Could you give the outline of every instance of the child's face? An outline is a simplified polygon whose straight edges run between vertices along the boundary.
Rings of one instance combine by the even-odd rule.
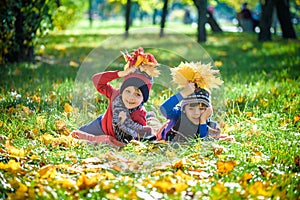
[[[198,125],[200,124],[200,117],[205,110],[206,110],[207,106],[205,104],[201,103],[190,103],[192,104],[187,104],[184,108],[183,112],[185,113],[187,117],[193,124]]]
[[[123,91],[121,95],[122,95],[122,100],[124,104],[127,109],[132,109],[138,106],[142,103],[143,99],[143,96],[141,91],[135,87],[133,86],[127,86]]]

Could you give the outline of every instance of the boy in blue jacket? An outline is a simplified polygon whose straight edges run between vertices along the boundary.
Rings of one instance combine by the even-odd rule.
[[[182,63],[176,68],[172,69],[173,81],[177,83],[180,87],[184,87],[181,91],[167,99],[160,107],[160,111],[165,118],[169,120],[157,135],[157,140],[165,140],[169,141],[182,142],[197,138],[210,139],[220,139],[233,140],[226,135],[221,134],[221,129],[217,127],[217,123],[211,121],[210,118],[213,113],[213,109],[212,107],[209,88],[216,88],[224,82],[220,80],[220,78],[213,76],[220,71],[216,70],[212,70],[210,65],[204,65],[200,63]],[[179,105],[180,101],[182,105]]]

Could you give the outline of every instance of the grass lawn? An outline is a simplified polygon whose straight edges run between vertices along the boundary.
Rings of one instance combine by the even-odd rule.
[[[167,42],[152,34],[139,34],[134,38],[130,35],[128,39],[105,32],[99,33],[93,28],[78,31],[75,26],[73,30],[51,33],[40,41],[36,49],[37,61],[33,63],[10,64],[0,68],[0,192],[0,199],[172,199],[298,199],[300,195],[300,112],[299,78],[300,74],[300,42],[293,40],[284,40],[275,35],[272,42],[258,43],[256,34],[236,33],[208,34],[208,41],[202,45],[203,49],[213,60],[216,67],[220,70],[224,85],[222,89],[223,118],[220,122],[223,132],[235,136],[236,142],[217,141],[213,142],[201,141],[194,141],[189,144],[172,145],[167,143],[157,144],[152,143],[136,144],[131,143],[121,149],[102,145],[89,145],[70,138],[68,134],[82,123],[79,119],[81,112],[74,104],[74,98],[80,98],[83,104],[87,102],[87,114],[91,119],[104,111],[107,101],[95,92],[79,95],[75,91],[80,75],[84,74],[84,63],[87,67],[91,58],[92,64],[106,63],[105,50],[113,51],[128,50],[140,44],[149,45],[154,44],[166,50],[151,49],[159,62],[169,66],[177,66],[181,60],[190,56],[194,58],[198,55],[177,55],[167,50],[183,53],[187,50],[193,49],[196,37],[191,28],[182,26],[180,30],[187,29],[187,36],[179,36],[190,42],[180,41],[166,33]],[[147,109],[156,109],[162,102],[176,91],[175,87],[162,84],[154,87],[149,101],[146,106]],[[111,64],[112,69],[119,69],[124,61],[116,57]],[[99,49],[102,54],[95,58],[90,52]],[[119,28],[114,28],[113,34],[120,34]],[[100,30],[108,30],[108,25],[102,25]]]

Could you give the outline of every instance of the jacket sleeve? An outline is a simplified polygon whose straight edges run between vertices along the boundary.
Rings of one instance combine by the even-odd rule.
[[[178,94],[172,96],[168,99],[160,106],[160,110],[162,114],[163,115],[168,119],[176,118],[181,111],[179,106],[176,106],[183,98],[181,94],[180,93],[176,93]]]
[[[109,82],[115,79],[120,78],[118,75],[118,71],[119,73],[118,69],[117,71],[108,71],[100,73],[95,74],[92,78],[93,83],[98,92],[104,95],[108,98],[111,98],[111,96],[114,90],[116,90],[113,86],[109,84]]]
[[[198,128],[200,129],[198,130],[200,138],[202,138],[208,136],[208,125],[206,124],[200,124]]]
[[[146,115],[147,113],[145,109],[139,109],[130,114],[132,120],[144,126],[148,125],[147,124],[147,122]]]
[[[116,106],[114,107],[113,116],[113,124],[116,131],[116,135],[125,133],[132,136],[133,138],[137,138],[139,133],[140,132],[144,130],[144,126],[132,120],[128,111],[129,110],[122,106]],[[122,112],[122,111],[126,113],[126,118],[123,123],[121,121],[119,117],[120,112]]]

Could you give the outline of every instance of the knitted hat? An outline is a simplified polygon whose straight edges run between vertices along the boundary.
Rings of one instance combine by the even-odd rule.
[[[182,100],[181,106],[183,109],[185,105],[192,103],[202,103],[209,107],[211,106],[211,101],[209,93],[205,90],[200,88],[196,88],[194,93],[190,95]]]
[[[141,70],[135,70],[137,71],[124,77],[124,80],[121,86],[120,91],[122,93],[126,87],[131,86],[133,86],[137,88],[142,92],[143,98],[143,102],[147,102],[149,97],[150,90],[152,86],[152,77],[143,72],[139,71]]]

